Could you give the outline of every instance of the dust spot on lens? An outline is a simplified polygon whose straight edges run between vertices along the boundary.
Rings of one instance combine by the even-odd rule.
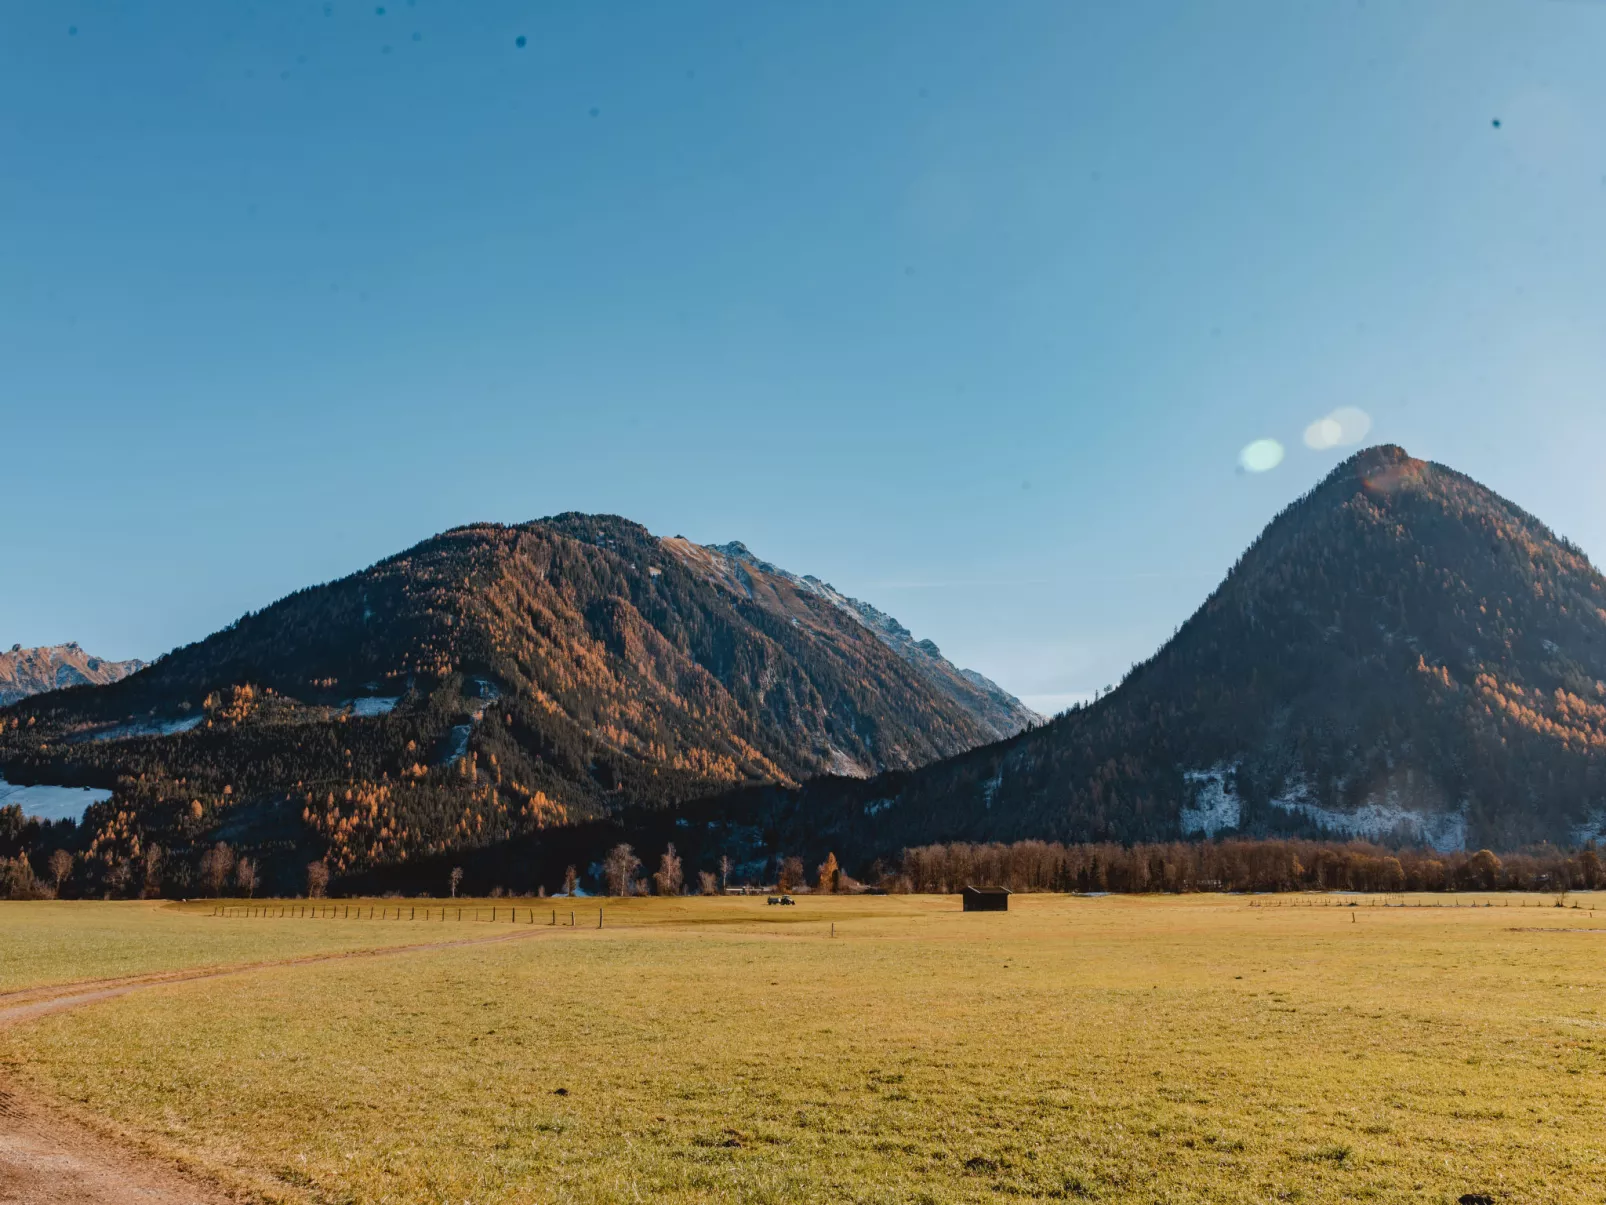
[[[515,40],[515,46],[520,49],[526,48],[527,43],[527,38],[523,35],[518,35]]]

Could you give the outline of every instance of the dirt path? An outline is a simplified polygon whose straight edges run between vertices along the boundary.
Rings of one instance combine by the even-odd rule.
[[[221,1205],[241,1199],[168,1161],[100,1134],[0,1081],[0,1205]],[[254,964],[161,973],[0,994],[0,1026],[18,1024],[51,1013],[167,985],[314,963],[383,957],[466,946],[502,943],[538,937],[544,926],[487,936],[303,956]]]

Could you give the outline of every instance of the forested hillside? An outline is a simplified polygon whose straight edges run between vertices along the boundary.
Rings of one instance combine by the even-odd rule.
[[[82,838],[86,883],[164,848],[171,877],[194,869],[201,850],[221,839],[298,875],[308,856],[326,856],[335,875],[607,815],[627,805],[652,808],[750,783],[794,783],[824,772],[859,775],[920,765],[998,736],[997,707],[964,678],[939,682],[840,606],[775,571],[744,567],[751,588],[736,591],[686,551],[623,519],[569,514],[517,527],[477,526],[451,531],[341,581],[299,592],[115,685],[58,692],[0,711],[0,768],[13,781],[113,787],[115,798],[90,810]]]

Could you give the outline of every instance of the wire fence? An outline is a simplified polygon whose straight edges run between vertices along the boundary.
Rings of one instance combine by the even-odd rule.
[[[361,904],[312,902],[308,903],[214,904],[210,916],[222,919],[287,919],[413,922],[547,925],[551,927],[578,927],[579,910],[542,909],[509,905],[482,906]],[[596,910],[596,928],[604,928],[604,909]],[[586,910],[587,926],[591,922]]]

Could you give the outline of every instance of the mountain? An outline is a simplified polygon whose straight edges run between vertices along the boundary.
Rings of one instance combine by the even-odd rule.
[[[748,784],[793,784],[820,774],[863,775],[918,766],[1013,732],[1034,717],[1011,698],[961,675],[932,649],[899,647],[895,622],[872,628],[859,606],[757,561],[666,539],[618,517],[568,514],[517,526],[477,525],[447,532],[340,581],[300,591],[112,685],[75,689],[21,702],[0,713],[0,771],[13,781],[115,788],[115,798],[87,813],[88,851],[108,871],[153,844],[192,854],[219,839],[288,865],[326,852],[336,873],[474,846],[558,825],[608,816],[627,806],[658,807]]]
[[[87,654],[75,641],[63,645],[27,648],[15,643],[8,652],[0,653],[0,708],[32,695],[79,685],[103,685],[117,681],[143,668],[146,664],[140,660],[110,661]]]
[[[707,819],[739,828],[743,807],[762,815],[774,842],[800,852],[831,847],[863,857],[936,840],[1158,841],[1225,834],[1357,836],[1435,846],[1510,849],[1541,840],[1573,846],[1606,834],[1606,582],[1580,550],[1519,508],[1459,472],[1380,446],[1354,456],[1274,520],[1186,624],[1112,693],[1030,731],[923,768],[856,783],[820,781],[795,790],[750,791],[713,804]]]

